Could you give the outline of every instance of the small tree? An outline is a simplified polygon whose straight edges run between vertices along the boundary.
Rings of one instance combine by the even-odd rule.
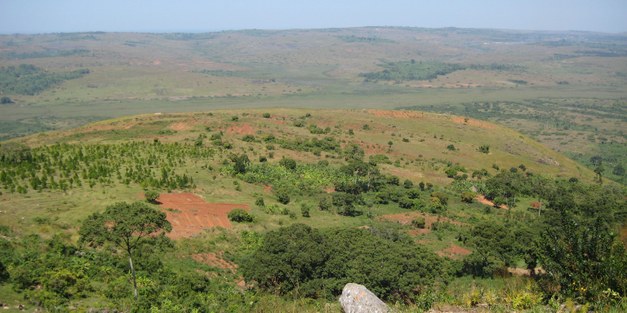
[[[242,174],[246,173],[247,170],[250,165],[250,161],[247,155],[245,154],[238,155],[234,154],[230,155],[230,159],[233,163],[233,167],[235,174]]]
[[[290,201],[291,200],[289,194],[284,190],[276,190],[275,193],[278,202],[284,204],[288,204]]]
[[[481,145],[478,149],[479,152],[487,154],[490,152],[490,146],[488,145]]]
[[[148,190],[150,191],[146,191],[144,195],[147,202],[154,204],[159,204],[158,199],[160,195],[159,192],[158,192],[154,190]]]
[[[417,217],[411,222],[412,226],[420,229],[424,229],[426,226],[426,222],[424,217],[418,216],[420,217]]]
[[[307,218],[310,217],[310,206],[306,204],[303,203],[301,206],[301,212],[302,216]]]
[[[79,231],[81,243],[94,247],[102,246],[107,242],[113,243],[118,249],[125,252],[128,257],[133,280],[134,296],[137,300],[138,294],[135,270],[133,264],[133,254],[136,249],[142,245],[146,244],[155,245],[158,243],[169,242],[169,238],[165,237],[165,232],[171,231],[172,227],[166,218],[166,214],[157,210],[143,202],[136,202],[131,204],[124,202],[120,202],[107,207],[104,213],[95,213],[89,216],[83,223]]]
[[[475,196],[475,193],[468,191],[463,191],[461,195],[461,201],[464,202],[468,203],[472,203]]]

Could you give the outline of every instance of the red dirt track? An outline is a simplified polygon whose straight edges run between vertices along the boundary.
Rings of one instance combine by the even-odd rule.
[[[207,228],[214,227],[220,227],[229,228],[232,226],[227,215],[232,209],[239,208],[248,210],[249,206],[245,204],[213,203],[208,203],[203,199],[196,195],[191,193],[175,193],[173,194],[161,194],[158,200],[161,204],[162,208],[171,210],[164,210],[167,216],[168,221],[172,224],[173,229],[168,235],[170,238],[175,239],[194,236]]]

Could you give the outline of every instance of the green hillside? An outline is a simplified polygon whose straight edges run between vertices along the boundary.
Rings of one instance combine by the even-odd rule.
[[[485,302],[497,309],[529,309],[542,307],[548,291],[541,283],[525,276],[508,278],[501,271],[519,270],[539,260],[528,249],[546,235],[541,229],[559,229],[560,225],[543,226],[545,219],[559,212],[562,202],[554,202],[558,193],[563,200],[577,194],[571,204],[583,218],[592,202],[608,223],[594,229],[614,229],[624,218],[624,191],[611,183],[600,186],[595,173],[525,136],[502,126],[470,118],[412,111],[283,109],[252,109],[170,114],[154,113],[92,123],[76,129],[41,133],[0,144],[0,226],[3,244],[1,298],[12,307],[23,302],[31,309],[41,306],[53,312],[57,308],[84,310],[92,308],[192,311],[288,311],[295,307],[300,311],[340,311],[334,298],[345,282],[356,280],[366,284],[402,312],[445,306],[468,307]],[[150,236],[132,253],[137,270],[139,298],[134,301],[127,260],[113,245],[85,244],[86,221],[122,202],[143,201],[150,191],[162,195],[146,206],[163,213],[173,225],[172,241],[152,240]],[[316,264],[320,272],[299,272],[301,265],[292,264],[289,279],[267,278],[279,263],[263,264],[265,259],[291,263],[294,257],[284,253],[296,253]],[[205,215],[205,206],[243,208],[238,217],[229,215],[230,223],[204,224],[218,215]],[[559,301],[600,301],[597,288],[586,292],[563,293]],[[577,278],[622,292],[620,283],[582,276]],[[292,242],[283,250],[275,250],[271,242]],[[539,261],[548,271],[556,267],[548,259]],[[423,273],[416,264],[435,269]],[[386,274],[374,275],[381,265]],[[197,197],[195,206],[183,206]],[[608,298],[607,305],[621,303]],[[616,237],[602,238],[612,244]],[[349,266],[337,268],[336,261]],[[484,252],[491,256],[481,262]],[[379,260],[377,254],[391,256]],[[353,263],[352,257],[365,260]]]

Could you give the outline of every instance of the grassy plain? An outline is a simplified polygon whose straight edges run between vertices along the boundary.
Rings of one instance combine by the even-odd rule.
[[[614,167],[625,165],[624,113],[627,81],[627,45],[625,36],[580,32],[535,32],[459,29],[430,29],[379,27],[344,29],[264,31],[252,30],[194,34],[89,33],[0,36],[0,66],[35,65],[52,72],[64,72],[85,68],[91,70],[89,74],[33,96],[1,93],[10,97],[16,103],[0,105],[0,140],[35,132],[72,127],[92,121],[127,115],[160,112],[194,112],[218,109],[267,107],[326,108],[408,108],[491,119],[532,136],[536,139],[591,166],[590,158],[600,156],[606,160],[606,175],[615,180],[624,180],[624,175],[613,175]],[[364,81],[362,74],[382,71],[389,62],[409,65],[409,61],[454,64],[461,69],[427,80]],[[473,111],[473,105],[506,102],[504,111],[478,113]],[[618,146],[607,150],[600,144],[609,143]],[[585,110],[572,111],[578,105],[590,106]],[[606,115],[599,115],[595,107],[599,107]]]

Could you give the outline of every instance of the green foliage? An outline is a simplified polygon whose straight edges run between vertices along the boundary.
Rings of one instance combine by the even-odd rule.
[[[415,217],[417,218],[413,219],[411,223],[413,227],[415,227],[420,229],[424,229],[426,225],[426,222],[424,217]]]
[[[58,85],[64,81],[79,78],[90,73],[88,69],[83,69],[65,73],[51,73],[44,70],[33,65],[24,64],[17,66],[0,67],[0,88],[3,92],[11,94],[34,95]]]
[[[332,194],[332,202],[338,214],[346,216],[358,216],[364,213],[356,207],[356,206],[364,203],[363,198],[359,195],[349,193],[341,192],[336,192]]]
[[[278,141],[281,147],[285,149],[293,150],[297,151],[314,152],[319,151],[334,152],[338,153],[341,150],[339,142],[333,137],[326,137],[322,139],[314,138],[309,139],[300,137],[292,140],[282,139]]]
[[[292,293],[297,296],[320,298],[331,298],[339,295],[344,285],[349,282],[362,283],[385,300],[409,302],[415,301],[416,297],[432,289],[436,280],[442,273],[442,263],[435,255],[415,246],[408,238],[396,236],[399,240],[395,241],[378,236],[369,230],[359,229],[345,229],[322,232],[300,223],[269,232],[265,237],[262,246],[245,260],[241,267],[243,275],[247,282],[253,282],[261,289],[282,294]]]
[[[586,186],[579,183],[564,182],[557,185],[548,197],[549,201],[547,206],[550,210],[547,214],[540,244],[540,257],[542,266],[547,271],[545,288],[549,291],[557,290],[564,296],[571,297],[583,302],[598,301],[604,291],[609,289],[618,293],[624,297],[627,293],[627,253],[616,232],[617,223],[625,219],[625,198],[624,191],[610,187],[594,186]]]
[[[230,221],[240,223],[250,223],[254,221],[254,217],[248,213],[248,212],[242,209],[233,209],[228,213],[228,217]]]
[[[288,192],[288,191],[281,189],[275,189],[274,192],[278,202],[284,204],[288,204],[291,200],[290,196]]]
[[[464,273],[480,277],[491,277],[496,274],[503,271],[508,265],[512,264],[516,254],[516,247],[517,243],[510,229],[500,224],[488,222],[484,222],[476,225],[471,231],[469,237],[470,243],[474,248],[472,254],[464,259],[463,268]]]
[[[259,207],[265,207],[265,202],[263,197],[258,197],[255,201],[255,205]]]
[[[182,189],[194,186],[193,179],[186,174],[178,174],[174,169],[185,164],[188,160],[203,158],[213,155],[212,150],[192,145],[135,142],[106,145],[59,144],[31,149],[10,143],[0,145],[0,188],[10,192],[34,190],[67,190],[85,185],[92,187],[98,185],[110,185],[115,182],[125,184],[136,183],[145,188],[155,188]]]
[[[479,152],[487,154],[490,152],[490,146],[485,144],[483,145],[481,145],[478,149]]]
[[[130,268],[133,276],[134,294],[136,299],[138,296],[136,278],[132,259],[133,254],[143,250],[141,246],[153,246],[161,248],[170,245],[169,239],[165,236],[165,232],[171,231],[172,227],[166,218],[166,214],[157,210],[142,202],[128,203],[120,202],[107,207],[104,213],[95,213],[89,216],[83,223],[79,231],[80,237],[80,243],[95,247],[103,246],[107,242],[112,243],[120,250],[128,255]]]
[[[461,193],[461,201],[467,203],[472,203],[474,200],[475,196],[476,196],[474,192],[466,191],[465,191]]]
[[[154,204],[158,204],[158,199],[160,195],[158,191],[154,190],[149,190],[144,193],[145,198],[147,202]]]
[[[379,72],[362,73],[360,76],[364,77],[366,81],[376,81],[380,80],[389,81],[426,80],[436,79],[439,76],[446,75],[453,72],[465,69],[463,65],[437,62],[419,62],[404,61],[400,62],[390,62],[383,64],[384,70]]]
[[[310,211],[311,209],[309,205],[305,204],[301,204],[301,214],[302,216],[307,218],[310,217]]]
[[[271,116],[271,114],[267,112],[262,114],[263,118],[270,118]]]
[[[279,164],[289,170],[296,170],[297,163],[296,162],[294,159],[288,158],[283,157],[279,162]]]
[[[247,170],[251,163],[248,157],[248,155],[244,154],[237,155],[235,154],[230,154],[230,159],[233,164],[233,170],[235,174],[244,174],[248,171]]]

